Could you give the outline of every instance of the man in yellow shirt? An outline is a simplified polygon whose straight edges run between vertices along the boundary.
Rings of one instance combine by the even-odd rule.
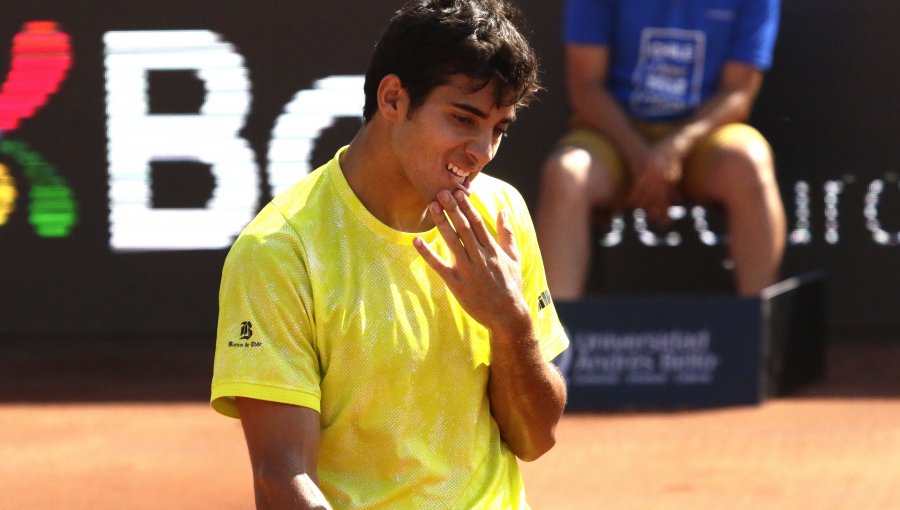
[[[510,185],[480,172],[494,156],[519,107],[525,106],[539,89],[535,55],[515,25],[516,11],[504,0],[415,0],[398,11],[375,49],[365,81],[364,124],[352,141],[331,160],[269,203],[236,240],[223,267],[218,334],[211,403],[218,412],[241,419],[250,454],[258,508],[528,508],[516,459],[534,460],[551,448],[566,398],[565,382],[550,361],[569,345],[549,295],[532,222],[521,195]]]

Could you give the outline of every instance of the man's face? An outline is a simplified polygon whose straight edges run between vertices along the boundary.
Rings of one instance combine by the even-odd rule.
[[[443,189],[453,192],[458,189],[468,193],[472,181],[497,152],[502,138],[515,117],[515,106],[496,106],[495,87],[493,83],[473,93],[470,79],[462,75],[453,75],[447,84],[439,86],[432,90],[422,105],[410,115],[405,111],[393,134],[393,144],[406,181],[410,184],[411,192],[418,194],[424,207],[435,199],[437,192]]]

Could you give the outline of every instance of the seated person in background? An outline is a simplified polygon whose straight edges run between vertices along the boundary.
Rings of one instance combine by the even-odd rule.
[[[764,70],[769,69],[778,26],[779,0],[568,0],[563,14],[569,103],[573,112],[571,129],[544,165],[536,225],[551,292],[558,299],[577,299],[583,295],[591,257],[591,216],[596,208],[621,209],[627,206],[643,209],[653,224],[666,226],[670,204],[684,197],[699,203],[721,205],[726,213],[737,293],[751,297],[776,281],[784,248],[785,217],[775,177],[771,148],[760,133],[745,123],[762,83]]]

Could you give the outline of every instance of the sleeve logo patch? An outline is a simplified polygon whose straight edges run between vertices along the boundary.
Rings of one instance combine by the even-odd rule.
[[[249,340],[253,336],[252,323],[249,321],[243,321],[240,326],[240,340]],[[256,341],[244,342],[228,341],[228,347],[262,347],[263,344],[261,340]]]
[[[548,290],[544,290],[538,297],[538,312],[551,304],[551,298],[550,294]]]
[[[251,321],[245,321],[241,323],[240,330],[240,339],[245,339],[243,340],[249,339],[253,336],[252,325]]]

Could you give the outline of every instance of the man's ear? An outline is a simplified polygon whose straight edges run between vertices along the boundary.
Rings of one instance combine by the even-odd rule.
[[[377,95],[378,113],[390,120],[395,120],[404,116],[408,105],[408,95],[403,87],[399,77],[395,74],[388,74],[382,78],[377,91]]]

